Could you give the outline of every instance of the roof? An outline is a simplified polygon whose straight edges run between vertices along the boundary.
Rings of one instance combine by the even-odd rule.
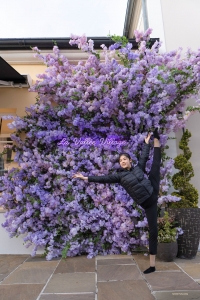
[[[76,49],[78,50],[77,46],[73,45],[72,47],[69,43],[70,39],[69,37],[63,38],[53,37],[51,38],[20,38],[18,39],[14,38],[0,39],[0,51],[7,50],[30,50],[32,46],[33,47],[37,46],[40,50],[44,49],[49,50],[47,49],[52,49],[56,42],[57,45],[59,49],[73,50]],[[109,37],[88,37],[88,39],[92,39],[94,42],[94,49],[102,49],[100,46],[104,43],[108,48],[111,44],[115,44],[114,43]],[[138,49],[138,43],[134,40],[136,39],[129,39],[129,42],[133,44],[133,48],[134,50]],[[156,38],[151,38],[150,41],[151,45],[156,41],[154,40],[159,40]]]
[[[3,84],[7,85],[6,82],[13,82],[15,84],[19,83],[23,84],[26,83],[26,78],[18,73],[15,69],[8,64],[1,56],[0,59],[0,81],[5,81],[5,83]],[[2,82],[1,82],[2,84],[4,83]]]

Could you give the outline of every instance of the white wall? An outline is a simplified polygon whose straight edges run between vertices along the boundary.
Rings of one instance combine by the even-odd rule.
[[[0,254],[31,254],[32,250],[33,250],[33,246],[27,248],[23,245],[24,241],[23,240],[23,236],[21,236],[17,238],[16,237],[10,238],[7,231],[0,225],[0,236],[1,240],[0,245]],[[0,213],[0,224],[2,224],[5,220],[4,215],[1,211]],[[43,254],[45,250],[41,249],[37,251],[37,254]]]
[[[160,41],[164,42],[162,44],[161,51],[166,51],[165,38],[165,32],[164,27],[162,14],[162,10],[160,0],[147,0],[147,11],[149,24],[149,28],[152,28],[153,30],[153,31],[151,35],[152,38],[160,38]],[[175,1],[177,0],[173,0]]]
[[[192,115],[188,120],[186,127],[190,131],[192,135],[190,139],[189,145],[190,149],[192,152],[192,156],[190,160],[192,164],[194,171],[195,176],[191,179],[191,182],[197,189],[199,193],[199,208],[200,206],[200,179],[199,181],[200,175],[200,113],[195,113],[197,114]],[[195,101],[188,100],[186,103],[186,106],[190,105],[194,105],[196,104]]]
[[[162,13],[164,28],[166,47],[166,51],[177,49],[180,45],[185,50],[190,46],[193,50],[197,50],[200,46],[199,32],[200,24],[200,0],[147,0],[150,2],[155,2],[159,1],[161,3]],[[154,17],[157,18],[157,16]]]

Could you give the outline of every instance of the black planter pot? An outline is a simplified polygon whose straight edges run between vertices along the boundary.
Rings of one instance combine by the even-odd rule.
[[[179,225],[183,230],[184,232],[182,236],[181,234],[177,240],[178,246],[178,252],[177,257],[182,258],[191,259],[195,257],[197,253],[199,244],[200,236],[200,208],[168,208],[169,215],[175,217]]]
[[[166,262],[168,262],[173,261],[173,260],[177,255],[178,250],[178,246],[177,242],[172,242],[170,243],[158,243],[157,249],[157,253],[156,257]]]

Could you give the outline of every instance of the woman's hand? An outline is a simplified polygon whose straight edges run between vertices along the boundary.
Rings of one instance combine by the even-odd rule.
[[[149,144],[149,141],[151,137],[152,133],[148,133],[147,137],[145,139],[145,143],[148,144]]]
[[[74,178],[79,178],[85,180],[86,180],[89,178],[84,176],[79,172],[75,174],[71,177]]]

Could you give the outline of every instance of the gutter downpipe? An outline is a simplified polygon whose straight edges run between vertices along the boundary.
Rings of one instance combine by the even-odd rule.
[[[144,30],[145,32],[149,27],[148,17],[147,4],[147,0],[142,0],[142,4],[143,16]]]

